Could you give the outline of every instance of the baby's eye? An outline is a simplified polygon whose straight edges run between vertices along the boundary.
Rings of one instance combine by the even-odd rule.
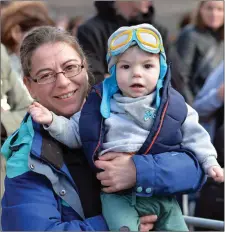
[[[124,69],[129,69],[130,66],[128,65],[122,65],[121,68]]]
[[[148,69],[152,67],[152,65],[150,64],[146,64],[145,63],[144,68]]]

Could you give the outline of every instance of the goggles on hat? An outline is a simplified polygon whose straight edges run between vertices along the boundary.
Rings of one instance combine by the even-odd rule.
[[[133,41],[136,41],[139,47],[148,52],[155,53],[160,53],[160,52],[164,53],[164,51],[162,43],[157,33],[150,29],[146,28],[138,28],[136,29],[130,29],[120,32],[112,38],[109,40],[108,49],[108,57],[117,55],[124,52],[130,46]]]

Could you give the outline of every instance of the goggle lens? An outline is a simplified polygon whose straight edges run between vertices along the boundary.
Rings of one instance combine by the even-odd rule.
[[[145,45],[151,49],[155,49],[159,48],[159,40],[155,33],[154,33],[151,31],[137,31],[136,35],[137,35],[138,40],[144,45]]]
[[[110,46],[111,51],[113,51],[117,49],[118,48],[120,48],[129,43],[132,37],[132,31],[127,31],[123,32],[119,34],[114,38],[112,40]]]
[[[146,48],[146,50],[156,53],[160,52],[160,48],[161,48],[160,44],[160,40],[158,36],[154,31],[148,29],[142,28],[140,28],[135,30],[127,30],[118,34],[111,40],[109,48],[109,52],[116,52],[123,48],[130,43],[133,37],[133,32],[137,33],[136,34],[136,38],[140,43],[142,46]]]

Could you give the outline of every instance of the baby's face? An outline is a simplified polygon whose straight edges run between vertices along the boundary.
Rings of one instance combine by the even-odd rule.
[[[116,73],[117,81],[119,88],[122,92],[124,96],[132,97],[134,98],[143,96],[147,95],[151,93],[155,90],[158,79],[159,78],[160,70],[159,54],[148,53],[140,49],[140,48],[136,46],[130,48],[124,53],[119,57],[118,62],[116,66]]]

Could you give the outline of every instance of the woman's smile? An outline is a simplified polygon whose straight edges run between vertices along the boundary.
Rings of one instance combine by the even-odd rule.
[[[63,94],[62,94],[58,96],[55,96],[56,98],[63,99],[71,98],[73,95],[74,97],[74,95],[77,90],[74,90],[67,93]]]

